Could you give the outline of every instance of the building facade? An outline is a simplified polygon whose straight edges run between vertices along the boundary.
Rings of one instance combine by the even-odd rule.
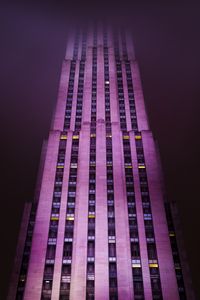
[[[44,144],[34,203],[26,203],[20,234],[16,257],[15,267],[12,276],[8,300],[38,300],[42,299],[65,300],[93,299],[98,300],[160,299],[169,300],[194,300],[185,264],[184,256],[180,250],[171,213],[171,204],[164,199],[162,177],[158,151],[147,119],[137,62],[135,58],[131,36],[121,30],[106,29],[99,26],[93,29],[74,32],[68,39],[66,54],[63,63],[57,103],[48,140]]]

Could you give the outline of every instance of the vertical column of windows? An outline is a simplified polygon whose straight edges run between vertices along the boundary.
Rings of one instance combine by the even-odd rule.
[[[76,191],[77,173],[78,161],[79,141],[79,137],[78,132],[74,132],[72,144],[71,156],[68,188],[67,207],[66,214],[65,233],[64,237],[63,256],[61,274],[60,296],[60,300],[64,300],[69,299],[70,287],[71,275],[72,253],[73,243],[74,223],[75,207]]]
[[[86,53],[86,35],[87,34],[83,33],[82,45],[82,49],[80,65],[79,70],[78,88],[77,97],[76,113],[75,126],[75,130],[80,130],[81,128],[82,113],[83,99],[84,78],[85,65]]]
[[[109,260],[109,288],[110,300],[118,300],[117,285],[117,274],[116,251],[116,246],[115,223],[115,219],[114,196],[113,170],[112,146],[111,120],[110,109],[110,98],[109,75],[109,60],[107,42],[107,34],[108,33],[104,32],[104,78],[105,82],[104,86],[105,94],[105,107],[106,129],[106,154],[107,176],[107,198],[108,220],[108,248],[109,254],[108,252]]]
[[[26,279],[28,268],[29,259],[30,257],[31,245],[35,220],[37,205],[34,203],[33,203],[31,208],[31,212],[28,225],[26,237],[25,244],[23,252],[22,261],[20,271],[18,284],[16,296],[16,300],[20,300],[23,299],[24,289],[25,289]]]
[[[109,254],[108,252],[109,260],[109,284],[110,300],[116,300],[118,299],[117,288],[117,268],[116,247],[116,240],[115,221],[115,217],[114,196],[114,191],[113,172],[113,168],[112,147],[112,139],[111,130],[109,133],[107,130],[106,139],[106,153],[107,175],[107,197],[108,219],[108,248]]]
[[[131,121],[132,129],[137,131],[138,129],[136,111],[135,102],[134,98],[134,94],[132,78],[130,62],[128,58],[126,42],[125,34],[122,30],[121,34],[122,40],[122,46],[123,56],[125,63],[126,75],[128,92],[129,104],[130,109]]]
[[[140,185],[141,194],[142,198],[143,212],[145,228],[147,247],[148,256],[150,273],[152,292],[153,299],[157,299],[161,300],[163,299],[162,294],[160,279],[159,267],[156,248],[153,224],[151,209],[151,205],[150,201],[148,185],[144,156],[142,140],[141,134],[137,133],[135,136],[136,147],[138,166]]]
[[[176,276],[178,288],[179,292],[180,300],[186,300],[186,296],[184,283],[182,270],[180,258],[177,244],[175,231],[171,213],[170,205],[167,201],[165,204],[165,208],[168,226],[170,240],[172,251]]]
[[[97,84],[97,47],[93,47],[93,53],[92,70],[92,91],[91,108],[91,128],[96,128],[96,102]]]
[[[77,102],[76,109],[75,126],[75,130],[80,130],[81,128],[82,112],[83,90],[84,82],[84,78],[85,62],[83,61],[80,62],[79,73],[78,85]]]
[[[87,256],[87,272],[86,293],[86,299],[89,300],[93,300],[94,298],[94,284],[95,276],[94,278],[95,270],[95,212],[96,190],[96,134],[93,129],[93,131],[91,131],[90,140],[90,154],[89,175],[89,190],[88,217],[88,235]]]
[[[128,61],[126,61],[125,65],[126,71],[127,85],[128,89],[129,105],[130,109],[131,121],[132,129],[135,131],[139,130],[138,129],[137,118],[136,114],[136,110],[134,96],[133,85],[132,80],[131,69],[130,62]]]
[[[76,61],[78,57],[78,51],[79,39],[79,35],[77,32],[75,39],[73,53],[73,60],[71,61],[70,72],[69,80],[68,84],[68,88],[66,104],[65,116],[64,129],[65,130],[69,129],[70,127],[71,113],[72,109],[72,105],[74,86],[74,81],[75,75]],[[80,67],[81,69],[81,66]]]
[[[58,156],[56,169],[56,173],[54,187],[53,199],[51,211],[51,215],[49,227],[48,240],[47,248],[46,253],[45,267],[44,268],[43,283],[41,299],[51,299],[52,286],[54,266],[55,259],[56,243],[57,234],[58,230],[58,226],[60,206],[61,195],[62,191],[63,177],[65,159],[65,155],[67,136],[65,132],[63,132],[60,137],[60,140]]]
[[[67,98],[66,102],[65,119],[64,126],[64,130],[66,130],[70,128],[70,121],[71,117],[72,103],[73,97],[74,85],[75,71],[76,65],[76,61],[72,60],[71,63],[70,69],[70,73],[68,87]]]
[[[115,36],[114,39],[114,46],[115,58],[117,74],[117,82],[118,98],[119,104],[120,122],[121,128],[122,130],[126,130],[127,129],[126,120],[125,107],[124,98],[123,83],[122,72],[122,68],[120,58],[119,49],[119,45],[118,36]]]
[[[122,28],[121,32],[121,36],[122,46],[123,59],[126,61],[128,60],[128,56],[127,52],[126,41],[125,32]]]
[[[74,45],[73,54],[73,60],[77,60],[78,58],[79,43],[79,33],[77,30],[75,37]]]
[[[87,271],[86,294],[86,300],[93,300],[94,298],[95,292],[94,288],[95,284],[95,275],[94,277],[95,271],[95,212],[96,190],[96,104],[97,82],[97,39],[96,30],[94,30],[93,50],[92,65],[92,85],[91,114],[90,147],[90,153],[89,176],[89,187],[88,218],[88,234],[87,257]]]
[[[144,299],[144,292],[142,272],[141,264],[140,247],[139,243],[138,230],[136,210],[135,197],[134,188],[133,173],[132,168],[131,153],[129,137],[128,133],[124,132],[123,135],[123,143],[124,157],[125,167],[126,187],[127,199],[128,213],[129,221],[130,243],[131,248],[132,270],[133,279],[134,293],[134,299]]]

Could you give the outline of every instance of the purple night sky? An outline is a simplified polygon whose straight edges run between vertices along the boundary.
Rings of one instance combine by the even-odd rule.
[[[151,128],[158,141],[164,172],[168,200],[176,200],[178,205],[186,248],[191,268],[194,285],[200,297],[199,256],[200,235],[198,231],[200,227],[200,203],[198,197],[200,157],[199,121],[200,115],[200,85],[199,81],[200,67],[200,21],[199,17],[200,3],[165,4],[159,5],[155,3],[131,6],[127,1],[120,5],[114,16],[119,20],[119,10],[132,29],[134,37],[136,53],[140,68],[146,106],[150,121]],[[62,62],[65,52],[67,21],[69,5],[50,4],[41,6],[35,1],[28,4],[22,4],[6,3],[2,4],[0,15],[1,23],[1,66],[0,70],[1,82],[1,109],[0,113],[1,131],[1,181],[2,185],[1,210],[1,265],[2,287],[0,298],[5,299],[9,275],[15,252],[17,238],[24,202],[33,199],[36,177],[42,143],[43,139],[48,136],[53,109],[55,105]],[[90,13],[85,9],[87,17]],[[84,7],[80,6],[79,11]]]

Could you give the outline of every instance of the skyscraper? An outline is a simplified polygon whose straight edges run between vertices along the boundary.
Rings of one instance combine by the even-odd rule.
[[[135,58],[131,35],[122,30],[113,30],[99,26],[88,30],[80,30],[72,33],[68,40],[66,54],[63,64],[57,104],[48,139],[43,148],[35,200],[32,204],[26,204],[17,251],[15,268],[12,277],[8,300],[67,299],[73,300],[86,299],[104,300],[109,299],[144,299],[148,300],[155,299],[173,300],[180,299],[194,299],[188,273],[184,267],[186,263],[180,250],[171,212],[171,204],[164,199],[162,177],[158,151],[149,126],[144,103],[138,68]]]

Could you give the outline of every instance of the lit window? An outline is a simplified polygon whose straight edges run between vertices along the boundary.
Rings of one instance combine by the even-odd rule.
[[[66,140],[67,138],[67,136],[65,135],[61,135],[60,139],[62,140]]]
[[[148,265],[150,266],[148,267],[153,268],[158,268],[158,264],[154,263],[152,263]]]
[[[136,140],[140,140],[142,137],[140,135],[136,135],[135,138]]]

